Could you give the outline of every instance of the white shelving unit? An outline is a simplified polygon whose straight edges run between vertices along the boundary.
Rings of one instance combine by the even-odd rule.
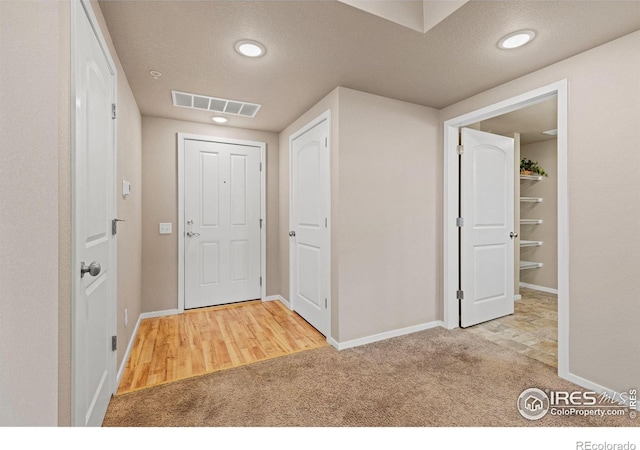
[[[520,270],[535,269],[543,267],[543,263],[524,261],[520,261]]]
[[[520,260],[520,270],[537,269],[543,267],[542,263]],[[520,248],[539,247],[543,245],[543,241],[527,240],[520,240]],[[541,203],[544,199],[540,197],[520,197],[520,203]],[[543,221],[540,219],[528,219],[520,218],[520,225],[540,225]],[[524,175],[520,174],[520,181],[540,181],[544,178],[539,175]]]

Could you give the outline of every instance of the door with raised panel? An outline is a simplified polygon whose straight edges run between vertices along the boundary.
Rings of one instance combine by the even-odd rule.
[[[261,298],[261,197],[260,148],[246,145],[187,139],[185,143],[184,163],[185,183],[184,187],[185,223],[184,251],[185,269],[185,309],[196,308]]]
[[[460,326],[466,327],[514,313],[513,281],[515,260],[514,251],[514,200],[514,140],[510,138],[480,131],[463,128],[462,135],[463,153],[461,157],[461,216],[464,221],[461,228],[461,264],[460,283],[463,297],[460,301]]]
[[[76,2],[74,6],[74,103],[75,113],[73,169],[74,250],[73,281],[74,286],[72,363],[73,377],[72,408],[73,426],[101,426],[112,393],[115,391],[116,367],[116,355],[111,340],[116,334],[115,237],[112,232],[111,222],[115,215],[115,122],[112,118],[112,105],[115,101],[115,70],[90,22],[87,2]]]
[[[329,310],[330,274],[329,247],[330,243],[328,225],[330,185],[330,150],[328,145],[329,119],[325,117],[317,121],[293,136],[290,143],[291,160],[290,237],[290,292],[293,309],[325,336],[329,334],[330,314]]]

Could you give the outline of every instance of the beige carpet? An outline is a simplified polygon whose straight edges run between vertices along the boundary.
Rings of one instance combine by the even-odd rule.
[[[638,426],[640,421],[627,418],[561,417],[548,415],[534,422],[523,419],[516,408],[517,398],[525,388],[574,390],[578,387],[557,377],[554,368],[462,330],[449,331],[438,328],[339,352],[330,347],[305,352],[121,395],[112,399],[104,422],[106,426],[421,426]]]

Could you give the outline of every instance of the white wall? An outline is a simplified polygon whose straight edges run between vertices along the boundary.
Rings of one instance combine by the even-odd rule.
[[[58,424],[58,131],[58,70],[59,6],[57,2],[35,1],[1,1],[0,6],[0,127],[1,150],[0,155],[0,323],[0,426],[38,425],[49,426]]]
[[[438,320],[440,279],[438,254],[437,193],[441,187],[437,153],[434,148],[438,134],[438,112],[434,109],[347,89],[341,89],[339,100],[339,210],[333,221],[339,221],[339,299],[340,305],[339,342],[343,342]]]

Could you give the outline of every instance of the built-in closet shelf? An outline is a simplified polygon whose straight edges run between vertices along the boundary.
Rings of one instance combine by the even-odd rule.
[[[525,261],[520,261],[520,270],[533,269],[541,268],[544,265],[541,263]]]
[[[520,197],[520,202],[531,203],[541,203],[543,200],[543,198],[535,197]]]
[[[537,225],[542,224],[543,220],[541,219],[520,219],[520,224],[523,225]]]
[[[520,241],[520,247],[536,247],[541,246],[543,245],[543,241],[542,241],[521,240]]]
[[[521,180],[525,180],[538,181],[542,180],[543,177],[539,175],[522,175],[521,173],[520,178]]]

